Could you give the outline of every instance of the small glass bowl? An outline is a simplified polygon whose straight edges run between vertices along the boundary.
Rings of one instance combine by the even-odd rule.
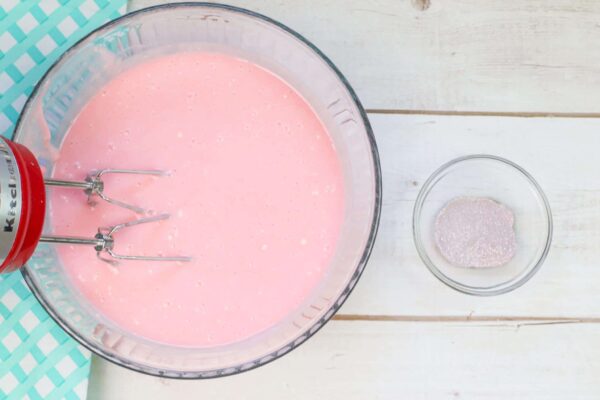
[[[552,235],[552,217],[548,201],[541,188],[531,175],[511,161],[491,155],[470,155],[455,159],[443,165],[430,176],[423,186],[417,198],[413,215],[413,232],[415,244],[420,257],[431,272],[444,283],[454,289],[467,294],[485,296],[497,295],[511,291],[522,285],[536,273],[543,263],[549,251]],[[433,238],[434,223],[438,213],[446,204],[457,197],[481,197],[493,199],[507,206],[514,213],[517,248],[514,258],[504,266],[489,268],[465,268],[453,266],[439,253]]]

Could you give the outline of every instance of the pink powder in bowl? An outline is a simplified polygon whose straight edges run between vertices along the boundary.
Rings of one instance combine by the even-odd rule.
[[[502,204],[489,198],[473,197],[459,197],[450,201],[438,214],[435,221],[434,234],[434,241],[441,255],[451,264],[458,267],[481,268],[504,266],[514,257],[516,250],[516,241],[514,227],[514,215],[510,209]]]

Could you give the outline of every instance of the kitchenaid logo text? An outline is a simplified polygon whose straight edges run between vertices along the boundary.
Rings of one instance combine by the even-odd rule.
[[[12,155],[8,149],[6,143],[0,138],[0,157],[5,161],[8,174],[8,188],[10,196],[9,206],[7,212],[3,229],[4,232],[13,232],[15,222],[18,203],[18,192],[17,185],[16,166]]]

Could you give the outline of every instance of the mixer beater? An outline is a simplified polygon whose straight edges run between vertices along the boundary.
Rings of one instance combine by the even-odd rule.
[[[0,223],[0,273],[13,271],[19,268],[30,258],[39,242],[49,243],[93,246],[98,258],[113,265],[118,264],[119,260],[156,261],[187,262],[192,258],[184,256],[160,256],[128,255],[115,252],[115,234],[126,228],[168,219],[170,214],[161,214],[153,215],[149,210],[109,197],[105,192],[105,186],[102,176],[109,174],[127,174],[161,176],[169,175],[163,170],[104,169],[90,173],[83,182],[51,179],[44,180],[40,167],[34,155],[23,145],[0,137]],[[41,236],[46,206],[45,186],[82,189],[88,197],[88,203],[93,204],[99,199],[144,216],[131,221],[108,227],[100,227],[94,237],[58,236]]]

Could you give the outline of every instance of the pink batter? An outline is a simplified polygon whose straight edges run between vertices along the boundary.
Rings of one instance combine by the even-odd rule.
[[[119,75],[92,98],[72,124],[59,155],[54,177],[68,179],[83,179],[89,170],[109,167],[171,170],[171,176],[162,178],[121,176],[106,178],[106,193],[115,198],[172,215],[170,220],[129,229],[116,236],[116,251],[128,254],[192,255],[192,263],[154,262],[122,262],[117,268],[96,259],[93,248],[76,246],[59,246],[60,256],[75,285],[98,310],[125,329],[153,340],[181,346],[213,346],[241,340],[267,329],[296,309],[323,277],[335,248],[343,216],[343,183],[340,163],[326,130],[309,105],[293,88],[271,73],[251,63],[225,55],[200,53],[181,53],[150,60]],[[89,206],[82,191],[53,189],[51,203],[54,232],[89,236],[95,234],[97,227],[116,224],[138,218],[134,213],[106,203]]]

